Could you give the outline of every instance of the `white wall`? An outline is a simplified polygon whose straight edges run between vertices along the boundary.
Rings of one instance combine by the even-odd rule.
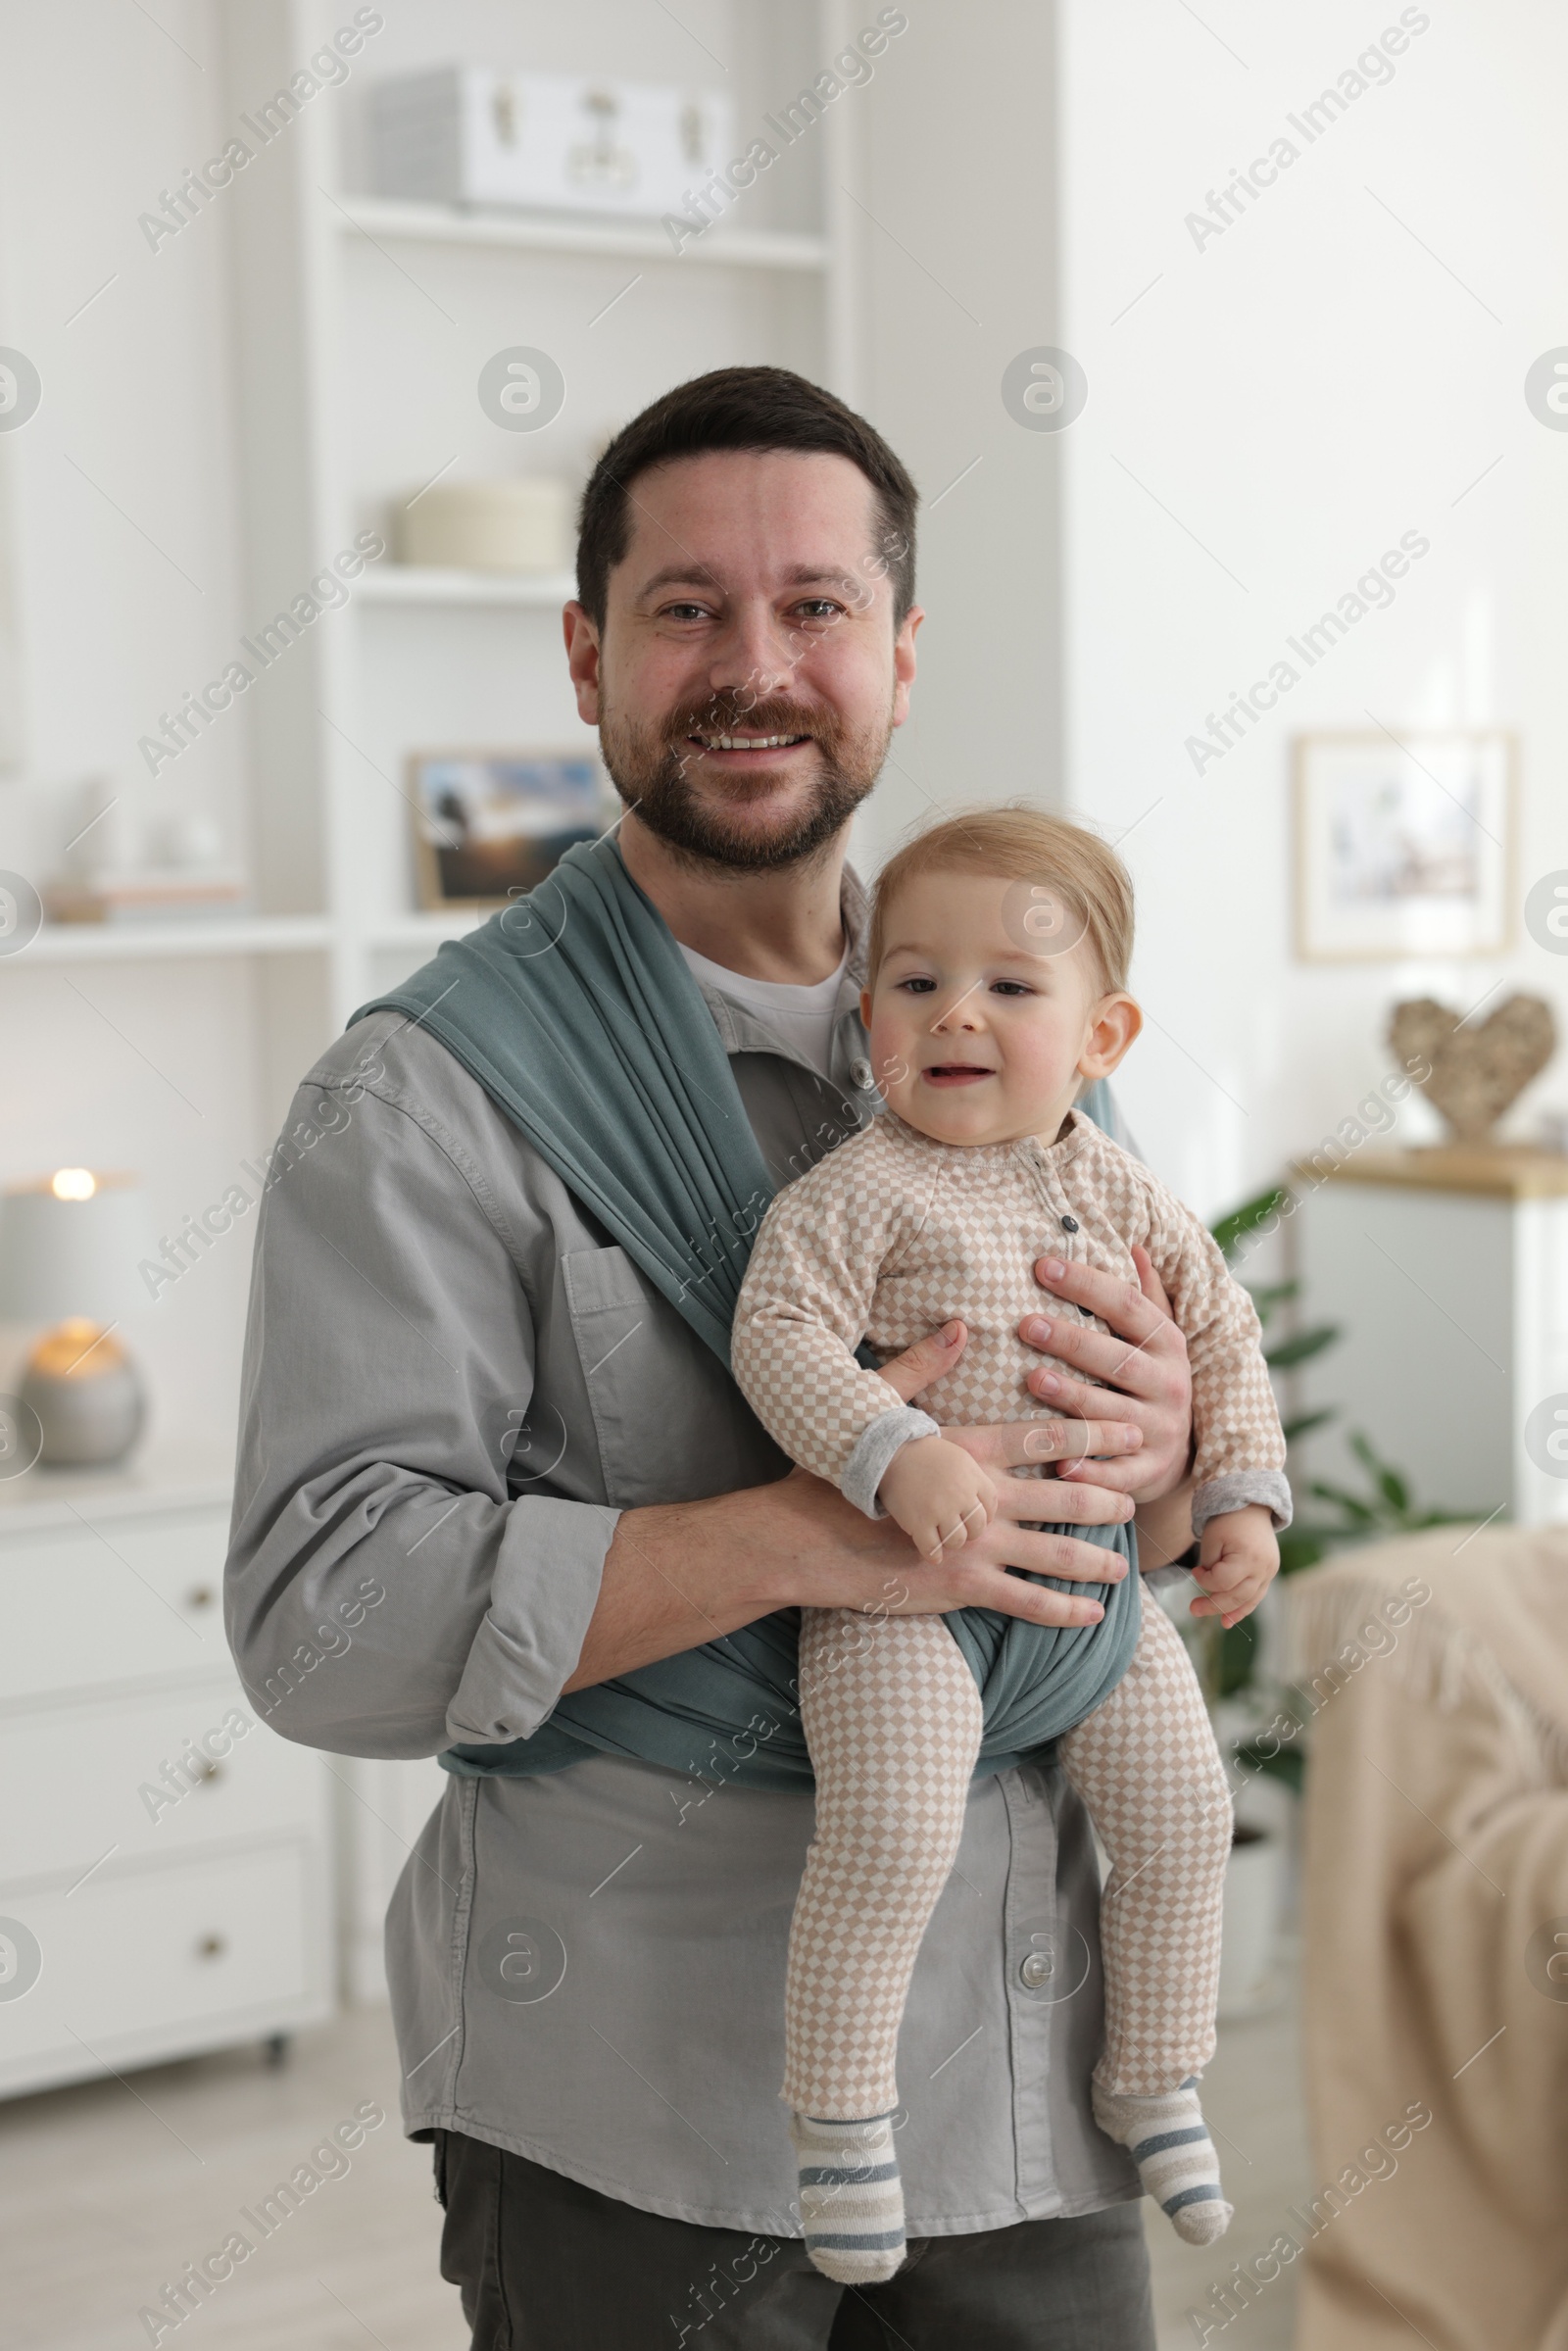
[[[1426,993],[1466,1008],[1499,981],[1548,996],[1568,1028],[1568,964],[1527,942],[1504,960],[1323,967],[1293,959],[1287,741],[1298,730],[1499,723],[1520,731],[1523,771],[1520,886],[1568,863],[1568,718],[1561,692],[1568,583],[1563,564],[1568,437],[1541,427],[1521,394],[1528,364],[1567,338],[1561,297],[1568,267],[1568,160],[1561,132],[1568,20],[1549,0],[1433,0],[1392,81],[1361,96],[1241,219],[1199,250],[1183,220],[1400,15],[1341,0],[1291,13],[1216,0],[1195,16],[1162,0],[1060,0],[1064,342],[1088,368],[1090,403],[1065,435],[1064,686],[1070,802],[1125,839],[1142,905],[1136,985],[1155,1021],[1127,1066],[1123,1093],[1149,1155],[1202,1211],[1226,1207],[1343,1119],[1389,1061],[1380,1038],[1393,1001]],[[1432,541],[1389,609],[1369,613],[1242,744],[1198,777],[1183,744],[1409,528]],[[1520,1102],[1515,1129],[1568,1096],[1561,1059]]]
[[[1054,800],[1061,793],[1058,588],[1061,437],[1021,430],[1004,410],[999,387],[1004,367],[1021,350],[1056,340],[1053,6],[1040,0],[993,0],[983,9],[914,3],[906,29],[881,59],[876,80],[856,98],[860,145],[857,222],[865,279],[859,393],[862,407],[910,468],[921,494],[918,593],[927,614],[917,645],[920,665],[913,710],[858,833],[857,854],[870,863],[934,808],[1028,793]],[[876,11],[862,0],[844,0],[845,24],[870,23]]]

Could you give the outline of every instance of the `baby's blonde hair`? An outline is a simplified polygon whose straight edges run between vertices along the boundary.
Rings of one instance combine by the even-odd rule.
[[[932,872],[962,872],[1033,883],[1054,889],[1079,918],[1104,992],[1125,989],[1135,934],[1132,880],[1116,853],[1087,827],[1019,803],[964,810],[921,830],[891,857],[875,884],[870,933],[868,978],[873,985],[885,951],[888,912],[901,886]]]

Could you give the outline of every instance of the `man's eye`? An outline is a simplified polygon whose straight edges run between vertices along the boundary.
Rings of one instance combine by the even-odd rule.
[[[798,614],[809,619],[831,619],[841,614],[844,608],[831,598],[808,599],[795,608]]]
[[[708,609],[699,604],[683,602],[662,608],[662,616],[681,620],[706,617]]]

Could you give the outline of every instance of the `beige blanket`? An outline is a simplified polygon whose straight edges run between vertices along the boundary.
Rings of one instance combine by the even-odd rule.
[[[1568,1530],[1448,1529],[1369,1546],[1287,1585],[1294,1675],[1313,1689],[1305,1840],[1305,2071],[1317,2202],[1288,2229],[1302,2245],[1298,2350],[1568,2351]]]

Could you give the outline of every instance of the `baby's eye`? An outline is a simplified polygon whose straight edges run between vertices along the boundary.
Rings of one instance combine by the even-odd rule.
[[[930,977],[922,975],[914,975],[897,984],[899,989],[914,994],[923,995],[933,992],[936,984]]]
[[[1028,997],[1036,993],[1028,984],[1012,980],[1000,980],[992,983],[990,992],[1004,995]]]

